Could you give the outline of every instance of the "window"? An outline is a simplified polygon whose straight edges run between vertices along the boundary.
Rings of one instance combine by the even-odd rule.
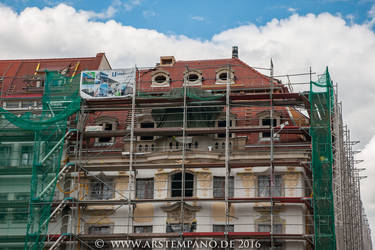
[[[31,146],[22,146],[21,149],[21,166],[30,166],[32,165],[33,157],[33,147]]]
[[[182,191],[182,174],[183,173],[179,172],[174,174],[171,176],[171,197],[181,197]],[[194,175],[190,173],[185,173],[185,193],[184,191],[185,197],[192,197],[193,195],[194,179]]]
[[[134,233],[152,233],[152,231],[153,227],[151,226],[134,226]]]
[[[155,80],[155,82],[161,84],[159,83],[163,83],[167,80],[166,76],[162,75],[158,75],[154,78]]]
[[[6,208],[0,208],[0,222],[4,222],[6,219],[8,213],[8,209]],[[0,194],[0,202],[7,202],[8,200],[8,195],[6,194]]]
[[[283,250],[284,248],[283,249],[283,244],[280,242],[274,242],[274,244],[273,248],[271,248],[271,244],[268,240],[268,242],[259,242],[261,246],[259,249],[260,250],[272,250],[270,249],[277,250]]]
[[[219,75],[219,79],[223,81],[226,81],[228,78],[228,73],[226,72],[221,73]]]
[[[219,120],[218,123],[218,127],[224,127],[225,129],[226,125],[226,121],[224,120]],[[226,134],[225,133],[221,133],[216,136],[219,138],[225,138],[226,136]],[[228,126],[232,127],[232,120],[230,120],[230,125]],[[229,137],[232,137],[232,133],[229,133]]]
[[[154,195],[154,182],[153,178],[150,178],[146,179],[136,179],[136,198],[141,199],[153,199]]]
[[[113,124],[111,123],[104,123],[99,125],[103,126],[103,130],[106,131],[112,131],[113,127]],[[113,138],[111,137],[102,137],[97,140],[101,143],[106,143],[111,142]]]
[[[22,101],[21,107],[23,108],[27,108],[35,106],[34,105],[34,101]]]
[[[266,223],[268,224],[258,224],[258,232],[271,232],[271,223]],[[273,227],[273,233],[277,234],[281,234],[282,232],[282,224],[274,224]]]
[[[154,128],[154,123],[152,122],[145,122],[140,124],[141,128]],[[140,136],[140,140],[153,140],[154,138],[154,136]]]
[[[7,101],[6,104],[6,108],[19,108],[19,102],[17,101]]]
[[[270,176],[258,176],[258,196],[261,197],[270,197],[271,195],[270,191],[271,183]],[[274,183],[275,181],[274,189],[272,195],[274,197],[278,197],[282,196],[282,179],[281,175],[276,175],[275,178]]]
[[[216,198],[224,198],[225,196],[225,177],[220,177],[214,176],[213,181],[213,197]],[[228,180],[229,182],[229,190],[228,195],[229,197],[233,197],[234,195],[234,177],[232,176],[230,176]]]
[[[15,208],[14,207],[13,213],[13,217],[15,221],[19,221],[23,222],[27,220],[28,216],[28,206],[23,207]],[[19,194],[15,194],[15,201],[29,202],[30,196],[28,193],[17,193]]]
[[[172,233],[172,232],[176,233],[180,233],[181,231],[182,225],[178,223],[178,224],[176,223],[174,224],[167,224],[166,231],[168,233]],[[186,232],[190,232],[191,226],[190,224],[186,223],[185,223],[183,227],[185,233]]]
[[[222,68],[216,71],[216,84],[226,84],[228,81],[229,79],[230,84],[233,84],[234,82],[234,78],[235,78],[233,70],[231,73],[228,69],[229,68]]]
[[[201,85],[202,85],[202,76],[201,72],[197,71],[188,71],[184,73],[184,81],[186,85],[194,86]]]
[[[227,231],[225,229],[225,225],[213,225],[213,232],[223,232]],[[234,232],[234,225],[230,225],[232,224],[228,225],[228,232]]]
[[[94,235],[97,234],[111,234],[111,226],[107,225],[97,226],[99,225],[92,225],[94,226],[89,226],[88,229],[88,234]]]
[[[91,192],[90,191],[91,197],[92,199],[103,200],[105,200],[113,198],[114,195],[113,184],[108,182],[104,183],[98,180],[95,180],[95,182],[91,182],[90,184]]]
[[[0,166],[9,166],[10,164],[11,148],[11,146],[9,146],[3,145],[5,146],[0,146]]]
[[[226,232],[226,227],[225,225],[213,225],[213,232]],[[233,248],[222,248],[226,246],[222,245],[221,244],[222,240],[217,240],[217,247],[213,248],[216,249],[220,249],[224,250],[225,249],[235,249]],[[227,232],[234,232],[234,225],[229,224],[227,230],[228,230]]]
[[[154,74],[152,77],[152,87],[164,87],[169,86],[170,78],[168,73],[164,71],[160,71],[155,73]]]
[[[271,119],[269,118],[263,118],[261,121],[261,125],[264,126],[266,126],[270,128],[271,126]],[[271,136],[271,132],[269,131],[265,131],[267,132],[261,132],[261,137],[264,138],[270,138]],[[272,121],[272,127],[276,127],[277,125],[277,119],[273,118]]]

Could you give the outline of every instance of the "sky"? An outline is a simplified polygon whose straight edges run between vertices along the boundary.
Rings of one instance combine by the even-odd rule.
[[[375,195],[371,194],[375,187],[375,168],[373,158],[375,154],[375,116],[373,112],[375,105],[375,0],[304,0],[293,1],[273,0],[265,1],[251,0],[191,0],[187,1],[165,0],[124,0],[102,1],[84,0],[68,1],[46,0],[2,0],[0,4],[0,59],[95,56],[99,52],[105,52],[113,68],[121,68],[133,66],[154,66],[162,55],[173,55],[179,60],[226,58],[231,57],[231,46],[238,45],[240,59],[252,66],[268,67],[271,57],[277,74],[305,73],[311,67],[314,72],[322,73],[327,65],[333,79],[338,88],[339,97],[343,104],[344,121],[351,130],[352,139],[361,141],[355,148],[362,152],[355,155],[357,160],[363,160],[358,167],[367,169],[361,174],[368,177],[362,181],[361,193],[370,222],[375,243]]]

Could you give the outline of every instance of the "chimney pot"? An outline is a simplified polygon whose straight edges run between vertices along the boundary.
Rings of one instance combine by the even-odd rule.
[[[232,58],[238,58],[238,46],[233,46],[232,49]]]

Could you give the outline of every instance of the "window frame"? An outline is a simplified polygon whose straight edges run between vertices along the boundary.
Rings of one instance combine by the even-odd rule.
[[[33,162],[33,146],[31,145],[20,145],[21,149],[20,150],[20,166],[24,167],[27,166],[32,166]],[[23,149],[27,147],[32,149],[29,151],[24,151]],[[26,153],[27,157],[27,159],[24,159],[24,153]]]
[[[108,179],[104,181],[104,183],[95,179],[96,180],[91,180],[89,184],[89,188],[90,193],[89,194],[90,200],[109,200],[114,198],[115,196],[114,184],[115,184],[112,179],[110,183]],[[99,189],[100,193],[99,194],[95,194],[94,186],[92,185],[101,185],[99,186],[100,190]],[[107,191],[111,193],[109,195],[105,195]],[[107,190],[103,190],[106,188],[108,188]]]
[[[271,132],[271,128],[270,125],[263,125],[263,121],[265,120],[269,120],[271,121],[271,117],[270,119],[269,114],[268,111],[266,115],[264,114],[261,116],[259,116],[259,126],[264,128],[268,128],[269,130],[269,131],[263,132],[259,132],[259,140],[262,141],[267,141],[271,140],[271,136],[270,132]],[[280,126],[280,122],[281,118],[279,114],[275,114],[275,115],[273,118],[274,122],[273,123],[274,126],[272,127],[276,127]],[[274,134],[273,139],[274,140],[278,140],[280,139],[280,135],[279,133],[275,136]],[[265,136],[265,132],[269,134],[269,136]],[[278,131],[274,131],[274,133],[276,132]],[[271,122],[269,123],[271,124]]]
[[[133,233],[152,233],[153,231],[153,225],[134,225],[133,228]],[[141,231],[143,232],[137,232],[137,229],[143,229],[143,230]],[[151,229],[152,230],[147,230],[145,231],[144,229]]]
[[[213,179],[213,198],[224,198],[225,196],[225,176],[214,176]],[[229,186],[229,190],[228,195],[229,198],[233,198],[234,197],[235,189],[235,181],[234,176],[229,176],[228,182]],[[221,183],[222,187],[215,187],[215,185],[219,185],[217,184]]]
[[[112,131],[116,130],[118,126],[118,122],[117,118],[115,118],[108,116],[104,116],[97,118],[94,122],[94,124],[97,126],[102,126],[102,131]],[[94,146],[108,146],[112,145],[116,142],[116,138],[114,137],[97,137],[99,138],[95,138],[95,141]],[[99,141],[103,138],[109,138],[111,139],[107,142]],[[108,125],[111,124],[112,128],[111,130],[106,130],[106,126]]]
[[[152,84],[151,82],[151,87],[169,87],[171,81],[170,76],[168,72],[161,70],[157,70],[159,71],[154,72],[151,77],[152,79],[151,78]],[[157,83],[156,78],[160,76],[166,77],[165,78],[166,80],[162,82],[158,82]]]
[[[201,86],[203,81],[203,79],[202,72],[201,72],[197,70],[189,70],[184,72],[184,84],[186,84],[186,86]],[[190,75],[196,75],[199,77],[196,80],[192,81],[189,78]]]
[[[109,224],[90,224],[88,225],[87,226],[87,234],[90,235],[97,235],[112,234],[113,230],[113,225]],[[95,234],[91,232],[91,228],[105,228],[103,227],[108,227],[108,233],[97,233]]]
[[[257,197],[270,197],[271,193],[271,180],[269,175],[258,175],[257,178]],[[283,185],[284,187],[283,179],[281,174],[278,174],[274,176],[275,178],[275,188],[273,191],[273,197],[283,197]],[[264,178],[263,182],[264,181],[268,183],[266,184],[268,185],[260,187],[261,182],[260,178]],[[275,192],[278,192],[276,196]],[[261,190],[261,189],[266,189],[262,191]],[[266,195],[263,194],[265,191]],[[278,184],[279,182],[279,186]]]
[[[138,199],[154,199],[154,184],[155,186],[154,178],[137,178],[136,181],[136,192],[135,197]],[[141,196],[140,191],[138,184],[143,182],[144,183],[146,182],[147,185],[145,185],[143,190],[144,192]],[[148,186],[152,186],[150,187],[148,189]]]
[[[182,173],[183,172],[179,171],[171,174],[169,178],[170,182],[169,189],[170,190],[169,197],[174,198],[182,197],[181,196],[182,194]],[[189,172],[185,172],[185,193],[184,197],[193,197],[195,194],[195,183],[196,183],[194,174]],[[186,175],[191,175],[192,177],[192,186],[191,195],[187,195],[188,189],[186,189],[186,183],[187,183],[186,179]],[[174,182],[178,182],[173,180],[173,176],[178,175],[176,174],[181,174],[180,184],[181,186],[179,187],[173,187]],[[178,195],[174,195],[174,192],[180,192],[180,194]]]
[[[235,82],[235,75],[233,70],[230,70],[226,67],[222,68],[221,68],[217,70],[216,69],[215,80],[215,84],[221,85],[226,84],[227,84],[228,80],[228,75],[230,78],[230,84],[234,84]],[[220,75],[224,73],[228,74],[227,75],[227,79],[224,80],[220,78]]]

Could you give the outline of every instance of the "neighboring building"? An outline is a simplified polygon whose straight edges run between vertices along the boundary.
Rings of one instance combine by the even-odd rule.
[[[16,131],[11,136],[7,137],[2,132],[0,142],[0,198],[1,206],[0,217],[1,221],[0,226],[0,249],[7,249],[8,246],[11,249],[23,248],[29,209],[31,172],[31,167],[33,163],[34,145],[34,138],[30,132],[17,130],[15,126],[6,120],[1,113],[1,130]],[[42,107],[42,98],[44,89],[45,71],[58,71],[70,78],[80,74],[81,70],[111,69],[110,65],[104,53],[99,53],[94,57],[70,58],[38,59],[30,59],[0,60],[0,103],[3,108],[17,115],[21,115],[27,112],[31,112],[34,115],[40,114]]]

